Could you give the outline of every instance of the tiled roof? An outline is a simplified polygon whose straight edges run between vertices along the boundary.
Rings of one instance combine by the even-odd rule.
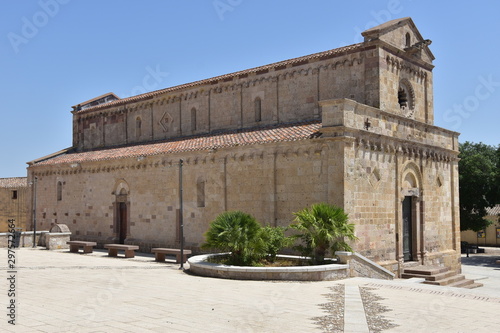
[[[285,142],[303,140],[313,138],[317,135],[322,123],[318,121],[311,122],[274,126],[241,130],[236,130],[194,137],[180,138],[163,142],[105,149],[76,153],[63,153],[59,155],[42,160],[34,161],[33,165],[52,165],[66,163],[74,163],[109,160],[124,158],[156,155],[163,154],[217,149],[231,147],[279,142]]]
[[[500,215],[500,204],[497,204],[496,206],[488,208],[486,208],[487,214],[490,216],[496,216]]]
[[[351,45],[300,57],[287,60],[266,65],[245,70],[206,79],[172,87],[150,92],[143,94],[117,100],[108,103],[87,108],[76,112],[76,114],[90,112],[104,108],[115,106],[152,98],[158,95],[184,89],[216,82],[220,80],[223,81],[232,79],[239,76],[246,75],[259,72],[263,72],[277,68],[281,68],[288,65],[298,65],[304,62],[327,57],[334,57],[341,54],[363,48],[363,43],[359,43]]]
[[[18,188],[27,187],[27,178],[25,177],[14,177],[12,178],[0,178],[0,188]]]

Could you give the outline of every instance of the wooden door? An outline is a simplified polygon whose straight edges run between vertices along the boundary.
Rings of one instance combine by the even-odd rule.
[[[412,231],[413,227],[412,222],[413,224],[412,217],[412,196],[406,196],[403,202],[403,249],[404,261],[409,261],[413,260],[412,253]]]

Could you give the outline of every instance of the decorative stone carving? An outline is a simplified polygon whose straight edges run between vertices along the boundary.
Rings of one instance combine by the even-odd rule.
[[[171,124],[174,122],[173,118],[169,113],[165,112],[164,113],[159,122],[159,123],[162,127],[164,132],[169,132]]]

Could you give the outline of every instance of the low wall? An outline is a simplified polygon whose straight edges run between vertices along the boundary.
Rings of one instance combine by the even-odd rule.
[[[33,231],[26,231],[21,233],[20,244],[19,242],[19,247],[33,247]],[[37,231],[35,236],[37,241],[35,242],[36,246],[46,246],[46,234],[48,234],[48,231]],[[8,241],[10,233],[0,233],[0,247],[5,248],[9,247]]]
[[[332,264],[312,266],[273,267],[258,267],[236,266],[225,265],[206,262],[209,257],[219,256],[223,254],[209,254],[207,255],[200,255],[189,258],[188,262],[190,266],[189,270],[193,273],[197,275],[220,278],[248,280],[275,280],[298,281],[327,281],[343,279],[348,277],[348,265],[338,264]]]
[[[395,274],[378,264],[363,256],[358,253],[354,252],[355,253],[340,251],[335,252],[335,254],[339,259],[341,263],[349,264],[349,276],[354,277],[364,277],[391,280],[395,278]]]
[[[36,238],[36,246],[40,246],[45,247],[49,250],[64,249],[69,249],[69,245],[65,243],[70,240],[71,232],[59,232],[51,233],[47,231],[37,231],[35,236]],[[27,231],[25,232],[21,232],[20,238],[19,247],[33,247],[33,231]],[[9,247],[9,238],[14,236],[10,233],[0,233],[0,247],[5,248]]]

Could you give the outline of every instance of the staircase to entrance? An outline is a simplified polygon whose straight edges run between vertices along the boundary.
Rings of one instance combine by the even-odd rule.
[[[414,266],[416,267],[405,268],[403,273],[401,277],[406,279],[413,278],[421,278],[426,279],[422,282],[425,284],[454,287],[466,288],[470,289],[479,287],[484,286],[480,283],[477,283],[473,280],[467,279],[462,275],[450,270],[450,269],[445,267],[431,266]]]

